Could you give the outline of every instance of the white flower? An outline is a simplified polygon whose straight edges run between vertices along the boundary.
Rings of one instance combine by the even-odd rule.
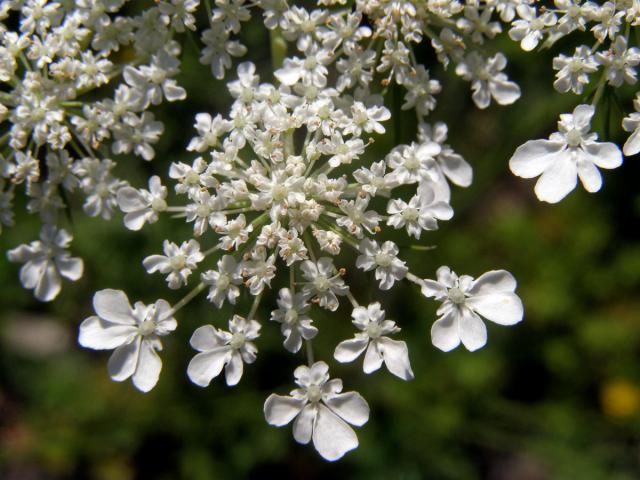
[[[448,203],[441,201],[437,201],[433,189],[429,189],[425,187],[420,191],[424,194],[413,196],[408,204],[400,199],[394,199],[390,200],[387,206],[387,211],[390,215],[387,221],[387,224],[397,229],[405,227],[409,236],[413,236],[417,239],[419,239],[423,230],[436,230],[438,227],[437,220],[448,220],[452,218],[453,214],[453,210]]]
[[[519,98],[521,93],[519,86],[515,83],[508,80],[508,78],[502,71],[506,66],[507,62],[506,58],[502,53],[498,53],[492,57],[485,60],[478,52],[474,50],[465,57],[464,61],[458,64],[456,68],[456,74],[462,76],[466,81],[471,81],[472,97],[477,107],[481,109],[487,108],[490,104],[492,97],[499,105],[508,105],[513,103]]]
[[[227,132],[231,129],[231,122],[223,119],[219,114],[212,118],[210,114],[206,113],[198,113],[196,117],[195,127],[199,136],[192,138],[187,148],[188,151],[192,151],[203,152],[214,147],[218,146],[220,136]]]
[[[571,90],[574,93],[581,94],[584,86],[589,83],[589,74],[597,71],[598,65],[591,54],[589,47],[583,45],[576,48],[574,55],[570,57],[560,54],[553,61],[553,68],[559,72],[556,75],[556,79],[553,84],[556,90],[565,93]]]
[[[310,306],[306,301],[306,296],[300,292],[293,294],[289,288],[282,288],[279,293],[279,297],[277,303],[279,308],[271,312],[271,320],[281,323],[281,332],[285,338],[283,345],[290,352],[295,353],[299,351],[302,344],[302,340],[309,340],[315,337],[319,330],[312,325],[312,321],[308,314]]]
[[[200,245],[196,240],[192,239],[182,243],[180,247],[176,244],[167,240],[164,241],[163,248],[165,255],[153,255],[146,257],[143,261],[143,265],[149,274],[158,271],[163,274],[168,274],[167,281],[169,288],[176,289],[183,285],[187,285],[187,280],[193,270],[197,269],[197,264],[204,259],[204,255],[200,251]]]
[[[92,316],[84,320],[80,326],[78,341],[85,348],[110,350],[115,349],[108,362],[108,371],[113,381],[123,381],[131,377],[134,385],[143,392],[148,392],[156,385],[163,364],[156,351],[162,350],[162,345],[159,337],[166,335],[177,327],[177,322],[172,316],[172,310],[167,301],[161,299],[146,307],[142,302],[136,302],[132,308],[125,293],[118,290],[107,289],[96,292],[93,299],[93,306],[97,316]]]
[[[337,345],[333,357],[341,363],[352,362],[366,350],[363,366],[364,373],[371,373],[379,369],[384,361],[387,368],[391,373],[405,380],[413,379],[413,373],[410,365],[407,346],[405,342],[390,339],[387,335],[399,332],[400,330],[393,321],[385,319],[385,312],[378,301],[370,304],[366,307],[358,306],[352,311],[353,323],[361,332],[356,334],[353,339],[346,340]]]
[[[437,272],[437,280],[423,280],[422,293],[427,297],[432,297],[439,301],[443,302],[436,313],[440,316],[432,326],[431,333],[433,345],[444,351],[449,351],[457,347],[461,342],[471,352],[486,345],[487,335],[486,327],[480,316],[502,325],[512,325],[521,321],[523,317],[523,308],[521,300],[515,293],[516,281],[510,273],[504,270],[488,271],[476,279],[466,275],[459,277],[446,266],[441,266]]]
[[[597,142],[597,134],[589,133],[590,123],[595,111],[594,107],[589,105],[578,105],[571,114],[562,114],[558,124],[559,132],[553,133],[548,140],[531,140],[517,148],[509,163],[510,169],[514,174],[523,178],[531,178],[541,175],[535,187],[535,193],[540,200],[556,204],[575,188],[578,176],[587,192],[596,192],[601,188],[602,182],[601,175],[597,167],[611,169],[620,166],[622,162],[622,155],[617,145],[609,142]]]
[[[527,5],[521,4],[516,9],[520,19],[516,20],[512,22],[512,27],[509,31],[509,35],[513,41],[519,41],[523,50],[530,51],[534,49],[542,38],[545,30],[556,23],[557,19],[553,12],[546,12],[538,16],[536,14],[536,9]]]
[[[124,224],[128,229],[136,231],[141,229],[145,223],[155,223],[158,219],[158,213],[166,211],[167,207],[166,199],[167,195],[167,188],[162,186],[160,178],[155,175],[149,178],[149,190],[142,189],[138,189],[128,186],[123,187],[118,190],[116,199],[119,207],[125,213],[124,220]]]
[[[20,280],[24,288],[34,290],[35,297],[42,301],[51,301],[58,295],[61,289],[61,276],[73,281],[77,280],[83,276],[83,263],[82,259],[70,256],[68,249],[72,239],[71,235],[63,229],[58,229],[55,225],[45,224],[40,233],[40,240],[32,242],[28,245],[21,245],[7,252],[8,259],[13,262],[25,263],[20,270]]]
[[[316,263],[309,260],[303,261],[300,268],[306,281],[303,291],[306,296],[314,296],[320,306],[332,311],[337,310],[339,303],[336,295],[345,295],[348,289],[341,277],[341,273],[335,271],[332,258],[326,257],[320,257]]]
[[[188,366],[187,373],[192,382],[202,387],[208,386],[212,379],[220,374],[223,368],[225,369],[225,378],[228,386],[235,386],[240,380],[243,373],[243,362],[250,364],[256,360],[257,348],[252,341],[259,337],[260,325],[256,320],[248,320],[235,314],[229,322],[229,332],[217,329],[210,325],[202,326],[195,330],[190,340],[191,346],[200,352],[193,357]]]
[[[278,427],[286,425],[295,419],[293,426],[293,436],[298,443],[306,444],[313,439],[313,445],[321,456],[327,460],[334,461],[358,446],[357,436],[349,424],[362,427],[369,419],[369,407],[365,400],[356,392],[340,393],[343,387],[340,379],[329,380],[328,367],[324,361],[314,363],[311,367],[301,366],[294,371],[296,384],[300,387],[291,391],[290,396],[270,395],[265,402],[264,407],[265,420],[270,424]]]
[[[632,133],[624,144],[623,149],[624,155],[629,156],[637,154],[640,150],[640,93],[638,93],[634,101],[634,105],[636,112],[631,113],[623,119],[623,129],[628,132],[632,132]]]
[[[218,309],[223,305],[225,298],[232,304],[235,304],[236,298],[240,295],[239,286],[242,282],[242,277],[240,273],[240,267],[232,255],[224,255],[217,263],[218,271],[213,270],[209,270],[201,275],[202,282],[210,286],[209,292],[207,299],[213,302]]]
[[[404,261],[400,260],[397,256],[399,250],[396,244],[390,241],[386,241],[380,246],[373,240],[366,238],[360,242],[359,249],[361,253],[356,260],[356,266],[365,271],[369,271],[375,269],[375,278],[380,281],[379,288],[382,290],[389,290],[397,280],[403,279],[408,271]]]

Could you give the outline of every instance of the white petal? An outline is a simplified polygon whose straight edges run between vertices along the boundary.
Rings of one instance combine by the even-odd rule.
[[[456,312],[452,310],[434,322],[434,323],[431,329],[431,338],[434,346],[443,351],[447,352],[457,347],[460,343],[460,339],[457,325],[458,321]]]
[[[502,325],[512,325],[521,321],[523,317],[523,307],[521,299],[514,293],[502,292],[492,294],[475,296],[468,299],[466,304],[476,312],[487,319]]]
[[[383,360],[382,356],[372,341],[367,347],[363,364],[363,371],[368,374],[373,372],[377,370],[381,367]]]
[[[126,213],[132,212],[146,208],[148,203],[143,195],[137,190],[128,186],[119,189],[117,193],[117,201],[121,210]]]
[[[602,185],[602,177],[598,169],[595,164],[588,160],[580,160],[577,165],[578,171],[578,175],[585,189],[586,190],[591,193],[599,191]]]
[[[230,356],[230,352],[228,347],[221,347],[214,350],[196,354],[189,363],[187,370],[187,374],[190,380],[198,386],[205,387],[209,385],[212,379],[220,374],[225,364],[228,360]]]
[[[622,154],[619,148],[616,144],[608,142],[601,143],[593,143],[585,146],[584,150],[589,157],[589,160],[596,164],[599,168],[611,169],[619,167],[622,164],[623,160]]]
[[[317,405],[307,404],[296,418],[293,425],[293,434],[294,438],[298,443],[305,444],[309,443],[312,437],[313,427],[317,414]]]
[[[143,265],[147,272],[148,273],[153,273],[159,270],[163,265],[167,265],[169,262],[167,257],[162,255],[151,255],[143,259]]]
[[[129,341],[137,332],[137,328],[134,326],[115,324],[103,320],[96,316],[91,316],[83,321],[79,328],[79,332],[78,341],[81,346],[94,349],[113,349]]]
[[[483,274],[474,281],[468,292],[471,296],[480,295],[485,295],[497,292],[512,292],[516,290],[517,283],[512,274],[505,270],[493,270]]]
[[[39,281],[48,262],[43,259],[36,259],[38,260],[29,261],[21,267],[20,272],[20,281],[25,289],[32,289],[36,287]]]
[[[489,81],[489,88],[492,95],[498,104],[503,105],[509,105],[515,102],[520,96],[521,92],[519,87],[516,83],[509,81]]]
[[[433,280],[425,279],[422,283],[421,291],[424,296],[428,298],[435,298],[437,299],[445,297],[447,294],[447,288],[440,283]]]
[[[457,154],[453,154],[449,155],[444,155],[439,158],[443,171],[448,178],[455,184],[462,187],[467,187],[472,183],[473,175],[472,167],[465,161],[463,157]]]
[[[486,327],[481,318],[466,308],[462,313],[458,320],[458,334],[463,345],[470,351],[474,351],[484,346],[487,340],[487,332]]]
[[[139,354],[141,341],[141,337],[138,336],[135,340],[128,344],[122,345],[115,349],[108,362],[108,370],[111,377],[114,381],[123,381],[130,377],[135,372]]]
[[[352,339],[346,340],[337,345],[334,354],[334,358],[338,361],[342,363],[352,362],[359,356],[360,356],[367,346],[369,342],[368,338],[356,337]]]
[[[266,399],[264,406],[264,413],[267,423],[278,427],[283,426],[291,422],[300,412],[305,404],[305,400],[301,399],[297,399],[289,396],[283,396],[272,394]]]
[[[225,376],[226,382],[228,386],[234,386],[238,384],[242,376],[243,372],[243,363],[241,355],[238,351],[234,351],[231,355],[229,362],[225,365]]]
[[[132,310],[127,297],[123,291],[110,289],[105,289],[95,293],[93,300],[94,309],[98,316],[113,323],[132,325],[136,323],[132,316]]]
[[[577,167],[575,162],[568,153],[557,158],[541,176],[534,189],[537,196],[541,201],[545,201],[551,203],[556,203],[561,200],[576,187],[577,181]]]
[[[358,444],[357,436],[351,427],[331,411],[325,406],[321,404],[318,407],[318,411],[313,432],[313,442],[314,446],[321,456],[327,460],[332,461],[337,460],[350,450],[357,448]]]
[[[195,349],[202,352],[214,349],[214,348],[222,346],[217,336],[215,335],[216,331],[212,325],[204,325],[195,330],[192,335],[190,341],[190,345]]]
[[[150,342],[143,339],[141,343],[137,367],[132,379],[134,385],[142,392],[148,392],[157,384],[162,366],[162,362],[156,351]]]
[[[53,300],[59,293],[61,289],[61,279],[56,268],[54,263],[49,261],[44,269],[37,285],[34,291],[34,294],[36,298],[44,302]]]
[[[143,227],[149,216],[149,210],[138,210],[138,211],[127,213],[124,217],[124,223],[126,228],[133,231],[139,231]]]
[[[547,140],[531,140],[517,148],[509,162],[509,167],[514,175],[524,178],[533,178],[543,173],[551,164],[557,160],[557,157],[564,147],[564,144]]]
[[[640,150],[640,128],[636,128],[630,136],[625,143],[623,147],[623,151],[625,156],[631,156],[637,154]]]
[[[82,259],[78,258],[67,257],[65,258],[56,258],[55,262],[59,272],[64,277],[70,280],[75,281],[82,277],[83,271],[83,263]]]
[[[348,393],[337,394],[325,400],[325,404],[336,414],[344,420],[352,425],[361,426],[365,424],[369,418],[370,409],[364,398],[358,392],[346,392]]]
[[[405,380],[413,379],[414,377],[410,364],[407,345],[404,341],[399,341],[393,340],[387,337],[382,337],[378,339],[378,348],[381,352],[387,369],[393,374]]]
[[[279,69],[274,72],[274,76],[283,84],[289,86],[293,85],[298,82],[301,76],[302,72],[300,68],[294,65],[285,65],[283,68]]]

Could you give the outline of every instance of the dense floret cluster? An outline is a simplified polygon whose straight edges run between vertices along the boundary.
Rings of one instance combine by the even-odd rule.
[[[512,274],[496,269],[474,278],[440,267],[436,280],[418,278],[401,256],[398,245],[383,235],[395,229],[419,241],[455,215],[450,203],[453,187],[469,187],[473,178],[472,166],[447,143],[448,126],[430,119],[443,85],[417,57],[416,48],[430,47],[443,67],[470,84],[471,97],[477,108],[513,104],[521,95],[520,87],[507,76],[507,55],[493,49],[492,40],[503,31],[526,51],[552,46],[575,32],[592,32],[595,43],[555,57],[555,90],[581,95],[590,91],[571,114],[561,114],[558,129],[548,140],[531,140],[517,149],[509,163],[512,173],[525,178],[540,177],[534,191],[540,200],[556,203],[576,187],[578,177],[589,192],[599,191],[602,181],[598,168],[613,169],[622,163],[621,148],[590,133],[590,124],[605,90],[636,83],[640,52],[629,33],[640,23],[640,1],[594,2],[555,0],[553,9],[529,0],[355,0],[320,0],[313,10],[282,0],[205,0],[165,0],[133,6],[123,0],[77,1],[7,0],[0,3],[0,228],[14,224],[14,197],[24,194],[27,211],[42,219],[41,239],[9,250],[8,259],[22,264],[19,281],[41,301],[54,300],[61,288],[61,277],[75,281],[83,275],[83,260],[68,253],[72,238],[64,214],[71,196],[82,196],[84,213],[108,220],[122,212],[125,228],[137,231],[165,216],[182,219],[193,227],[188,239],[164,239],[162,251],[141,260],[148,274],[163,274],[170,289],[189,288],[183,299],[171,307],[165,300],[131,305],[124,291],[108,289],[94,293],[95,314],[80,324],[79,343],[86,348],[114,350],[108,362],[109,375],[118,382],[131,378],[137,389],[147,392],[159,381],[161,340],[178,327],[176,316],[182,307],[203,292],[213,308],[236,305],[244,289],[254,299],[247,312],[238,312],[224,325],[202,325],[194,330],[190,343],[195,352],[186,372],[193,383],[204,388],[224,371],[227,386],[239,383],[245,367],[257,361],[261,328],[258,307],[278,274],[289,286],[279,289],[268,320],[278,323],[285,349],[295,355],[304,349],[307,363],[294,371],[297,388],[288,396],[270,395],[263,407],[267,422],[278,427],[292,422],[295,441],[312,444],[325,459],[336,460],[359,444],[351,426],[361,426],[369,419],[369,406],[357,392],[342,393],[342,381],[329,378],[328,351],[316,362],[312,344],[319,330],[313,319],[318,308],[336,312],[342,305],[352,309],[353,338],[337,339],[332,358],[341,363],[360,360],[367,375],[383,367],[404,381],[414,378],[408,347],[397,322],[388,318],[379,301],[362,306],[347,281],[345,257],[386,292],[403,280],[414,283],[424,296],[442,303],[430,331],[433,345],[446,352],[462,344],[471,352],[486,345],[488,331],[481,317],[504,326],[522,321],[523,309]],[[185,146],[192,160],[171,163],[166,176],[151,176],[146,186],[135,186],[113,174],[118,161],[127,156],[150,161],[161,155],[154,149],[165,128],[152,112],[158,104],[186,100],[188,93],[176,80],[181,68],[182,38],[195,32],[200,40],[200,60],[217,79],[228,78],[227,89],[233,101],[228,113],[202,112],[195,116],[195,135]],[[370,154],[370,146],[386,131],[391,115],[384,96],[393,84],[402,97],[402,109],[415,113],[418,127],[412,143],[396,145],[381,159]],[[261,18],[271,40],[273,76],[259,72],[237,35],[252,18]],[[640,152],[640,114],[636,110],[621,121],[630,136],[623,149],[625,156]]]

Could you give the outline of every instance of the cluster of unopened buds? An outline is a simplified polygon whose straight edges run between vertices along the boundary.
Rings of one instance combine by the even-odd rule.
[[[355,268],[373,274],[380,290],[387,291],[403,279],[416,285],[424,296],[441,303],[431,330],[432,343],[445,352],[463,344],[470,352],[486,345],[487,331],[483,319],[510,326],[524,318],[513,275],[497,269],[473,278],[440,266],[434,280],[419,278],[399,256],[400,248],[386,234],[396,229],[417,240],[453,217],[450,184],[465,188],[472,183],[472,167],[446,143],[447,125],[427,122],[442,86],[417,59],[416,46],[429,44],[442,64],[470,84],[475,106],[508,105],[520,98],[520,87],[506,76],[506,55],[488,52],[492,39],[504,30],[527,51],[552,45],[576,31],[592,31],[595,45],[577,47],[572,57],[560,53],[553,61],[557,90],[582,95],[594,83],[585,103],[560,117],[559,131],[546,140],[529,141],[517,149],[509,163],[514,174],[527,178],[540,176],[534,191],[542,201],[557,202],[575,188],[578,177],[590,193],[601,189],[599,168],[615,168],[622,163],[622,152],[614,143],[598,142],[589,125],[604,92],[635,81],[640,50],[632,46],[630,33],[640,21],[640,2],[635,0],[601,3],[555,0],[555,8],[540,8],[530,0],[439,1],[435,0],[321,0],[313,11],[283,0],[204,0],[171,0],[145,3],[141,13],[129,15],[126,0],[60,2],[43,0],[4,0],[0,8],[0,227],[14,224],[14,197],[22,185],[28,212],[42,219],[41,239],[8,251],[9,260],[22,263],[19,280],[41,300],[51,301],[59,294],[63,277],[73,281],[82,277],[83,261],[69,254],[71,236],[63,227],[69,197],[78,194],[84,198],[83,212],[109,220],[121,210],[126,228],[136,231],[166,215],[181,218],[193,226],[192,238],[164,242],[162,253],[149,256],[141,262],[148,273],[165,275],[169,289],[192,288],[173,306],[164,300],[131,305],[124,291],[109,289],[97,291],[93,298],[95,314],[80,324],[79,344],[92,349],[114,350],[108,362],[109,375],[118,382],[130,378],[140,391],[150,391],[160,378],[162,339],[178,327],[175,315],[202,292],[215,308],[236,304],[243,294],[253,299],[245,315],[236,314],[225,324],[199,326],[189,341],[196,352],[186,371],[193,384],[205,387],[223,371],[228,386],[240,382],[245,364],[256,362],[261,328],[259,306],[277,273],[289,284],[278,291],[269,320],[279,324],[285,350],[295,354],[304,350],[307,364],[294,370],[296,388],[287,396],[272,394],[263,405],[266,421],[279,427],[292,422],[295,440],[312,444],[325,459],[336,460],[359,444],[351,425],[361,426],[369,419],[369,406],[357,392],[342,393],[342,381],[330,378],[328,363],[315,360],[312,344],[319,330],[313,321],[314,311],[352,308],[353,338],[339,339],[334,352],[322,352],[322,358],[343,363],[362,359],[365,374],[382,368],[405,381],[413,378],[408,346],[378,301],[362,306],[346,281]],[[166,179],[152,175],[146,187],[136,187],[112,173],[118,159],[129,153],[150,162],[164,127],[151,111],[157,104],[184,100],[188,94],[178,83],[182,38],[198,31],[202,45],[200,60],[218,80],[235,71],[226,87],[234,101],[227,116],[199,113],[195,119],[196,136],[186,146],[194,161],[171,163]],[[393,83],[405,95],[402,109],[416,113],[418,129],[414,143],[396,146],[380,160],[367,152],[390,118],[384,95]],[[253,62],[232,60],[248,53],[236,36],[251,16],[261,16],[271,37],[274,82],[262,81]],[[623,149],[626,156],[640,152],[640,112],[623,118],[623,128],[631,134]],[[168,181],[177,194],[169,196]]]

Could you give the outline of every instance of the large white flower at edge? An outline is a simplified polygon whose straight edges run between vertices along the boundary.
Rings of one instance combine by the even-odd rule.
[[[597,133],[589,133],[590,123],[595,111],[592,105],[578,105],[571,114],[560,114],[559,131],[552,134],[548,140],[531,140],[517,148],[509,163],[511,171],[522,178],[531,178],[541,175],[535,187],[535,193],[540,200],[556,204],[575,188],[578,176],[587,192],[597,192],[602,186],[602,177],[597,167],[611,169],[620,166],[622,162],[622,154],[618,146],[609,142],[597,142]]]
[[[164,299],[157,300],[154,304],[146,306],[141,302],[136,302],[132,308],[125,293],[118,290],[107,289],[96,292],[93,299],[93,306],[97,316],[92,316],[84,320],[80,326],[78,341],[81,346],[98,350],[107,349],[115,349],[108,362],[108,372],[114,381],[123,381],[131,377],[135,387],[144,392],[150,391],[157,383],[163,363],[156,352],[163,349],[159,337],[166,335],[176,328],[177,322],[171,315],[171,306]]]
[[[470,352],[485,346],[487,339],[487,329],[480,316],[499,324],[507,326],[520,322],[523,317],[523,306],[520,298],[515,294],[516,280],[510,273],[504,270],[497,270],[486,272],[475,280],[467,275],[458,276],[445,265],[437,269],[437,281],[424,279],[422,289],[424,295],[443,302],[436,313],[440,316],[431,328],[432,344],[443,351],[449,351],[457,347],[461,342]]]
[[[302,444],[307,444],[312,439],[314,446],[323,458],[332,461],[337,460],[349,451],[355,449],[358,445],[357,435],[349,425],[362,426],[369,420],[369,406],[362,396],[356,392],[340,393],[343,387],[341,379],[329,380],[328,365],[320,360],[310,367],[300,366],[294,372],[295,382],[300,387],[291,391],[290,396],[270,395],[265,402],[264,407],[265,418],[269,424],[280,427],[286,425],[295,419],[293,426],[293,439]]]

